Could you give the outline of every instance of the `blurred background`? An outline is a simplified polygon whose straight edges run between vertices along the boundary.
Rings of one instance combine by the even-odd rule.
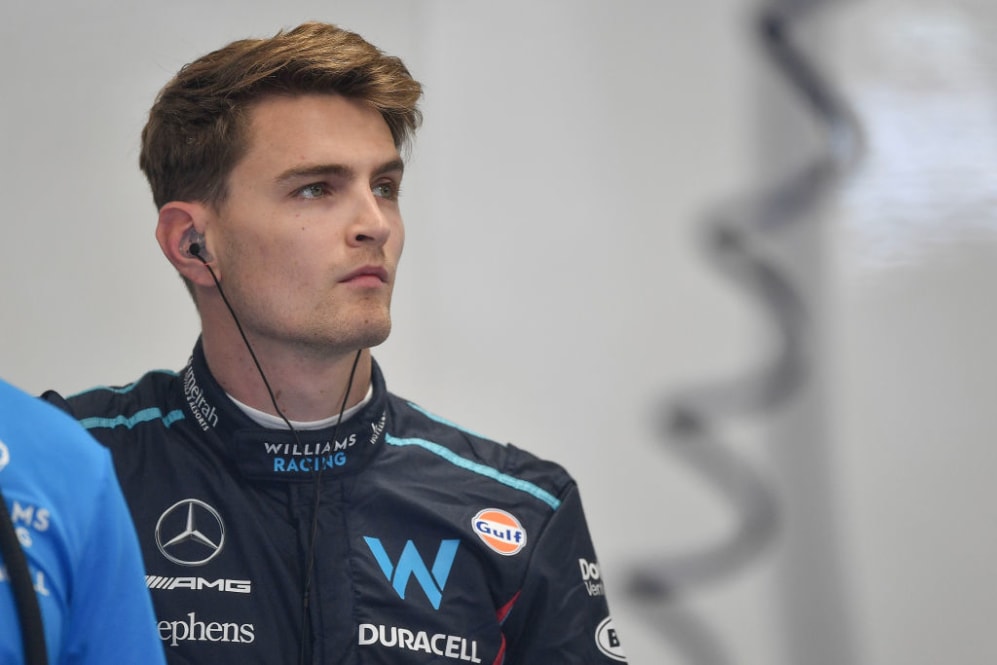
[[[402,201],[409,239],[396,292],[394,333],[377,354],[392,389],[457,422],[563,463],[579,482],[616,623],[632,663],[782,665],[997,663],[997,600],[995,503],[997,359],[990,349],[997,327],[984,285],[997,276],[997,6],[989,0],[805,0],[774,3],[560,0],[490,3],[437,0],[137,1],[7,0],[0,9],[0,61],[5,62],[0,120],[0,206],[5,250],[0,266],[0,375],[32,392],[130,382],[149,368],[181,368],[199,329],[193,305],[153,239],[156,212],[137,164],[140,131],[157,90],[185,62],[239,37],[265,36],[308,19],[336,22],[402,58],[425,85],[425,123],[412,152]],[[831,84],[829,93],[800,93],[799,82]],[[757,26],[762,11],[781,18],[765,33]]]

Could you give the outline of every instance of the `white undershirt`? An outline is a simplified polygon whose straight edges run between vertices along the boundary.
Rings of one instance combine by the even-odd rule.
[[[274,429],[288,429],[287,425],[282,418],[259,410],[242,403],[230,395],[226,393],[231,401],[254,422],[264,427]],[[337,414],[324,419],[313,421],[289,421],[294,429],[303,431],[321,429],[336,425],[339,421],[339,415]],[[361,402],[345,410],[341,416],[344,422],[369,403],[373,395],[373,386],[371,385]]]

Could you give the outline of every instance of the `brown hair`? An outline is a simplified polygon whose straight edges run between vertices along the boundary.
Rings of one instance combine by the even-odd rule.
[[[379,111],[389,127],[397,147],[401,148],[409,142],[422,119],[417,104],[422,90],[399,58],[388,56],[356,34],[329,24],[310,22],[268,39],[248,39],[236,41],[184,66],[159,93],[142,134],[140,166],[149,181],[157,208],[173,200],[199,201],[215,205],[225,201],[227,176],[246,151],[247,110],[258,100],[274,94],[332,93],[363,100]]]

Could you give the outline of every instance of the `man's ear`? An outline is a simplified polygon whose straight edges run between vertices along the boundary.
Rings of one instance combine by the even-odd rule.
[[[209,215],[208,208],[202,203],[173,201],[166,204],[160,209],[156,233],[156,238],[165,256],[183,277],[194,284],[209,287],[214,286],[214,282],[205,266],[206,263],[213,263],[214,259],[207,245],[204,233]],[[220,276],[217,265],[212,264],[216,276]]]

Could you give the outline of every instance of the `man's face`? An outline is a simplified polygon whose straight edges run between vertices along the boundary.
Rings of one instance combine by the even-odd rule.
[[[213,220],[208,243],[221,271],[222,285],[244,328],[256,341],[288,345],[320,354],[343,353],[384,342],[390,330],[390,297],[405,236],[397,200],[403,167],[388,127],[378,112],[362,103],[333,95],[314,94],[299,96],[275,96],[257,103],[249,113],[248,151],[229,175],[226,198]]]

